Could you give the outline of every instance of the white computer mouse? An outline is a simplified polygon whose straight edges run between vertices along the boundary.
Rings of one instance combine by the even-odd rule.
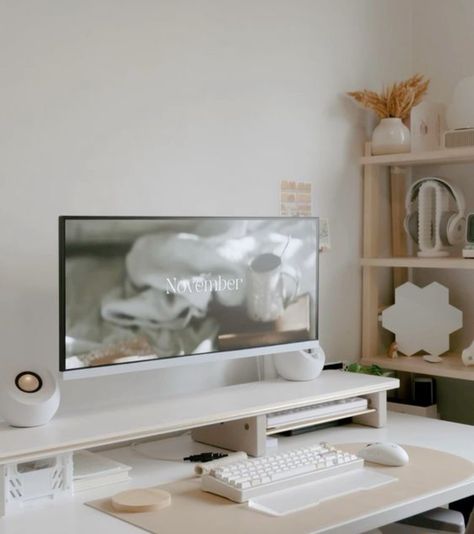
[[[394,443],[373,443],[368,445],[357,453],[359,457],[370,462],[388,466],[403,466],[409,463],[409,457],[406,451],[400,446]]]

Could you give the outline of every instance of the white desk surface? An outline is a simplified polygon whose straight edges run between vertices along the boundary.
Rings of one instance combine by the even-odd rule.
[[[85,501],[107,497],[130,487],[149,487],[188,477],[193,474],[193,466],[187,463],[151,460],[128,447],[106,450],[106,455],[133,466],[133,479],[129,482],[85,492],[53,502],[32,504],[18,512],[0,519],[0,534],[23,534],[27,532],[55,534],[84,534],[102,534],[107,531],[116,534],[137,534],[144,531],[83,505]],[[387,426],[379,429],[354,424],[320,430],[291,438],[280,438],[280,448],[302,446],[311,441],[318,440],[334,443],[380,441],[390,441],[437,449],[459,455],[474,461],[474,427],[403,414],[389,412]],[[416,501],[407,503],[397,508],[374,511],[365,524],[369,529],[420,512],[429,501],[425,501],[420,504]],[[183,436],[170,441],[162,442],[156,449],[156,454],[162,457],[174,457],[198,450],[210,450],[207,446],[190,443],[190,437]],[[465,494],[474,492],[474,479],[467,488],[465,483],[458,489]],[[153,444],[140,445],[140,450],[149,453],[153,450]],[[447,488],[446,495],[453,496],[453,488]],[[430,497],[442,499],[444,494]],[[317,529],[317,513],[315,513],[315,529]],[[353,534],[361,531],[353,528]]]

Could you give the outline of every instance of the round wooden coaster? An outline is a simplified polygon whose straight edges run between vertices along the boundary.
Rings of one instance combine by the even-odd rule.
[[[129,512],[133,513],[155,511],[166,507],[171,504],[171,494],[162,490],[149,488],[151,489],[134,489],[121,492],[111,498],[111,502],[114,509],[119,512]]]

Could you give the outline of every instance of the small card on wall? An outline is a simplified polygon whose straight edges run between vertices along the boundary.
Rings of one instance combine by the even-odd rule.
[[[280,186],[280,214],[284,216],[299,217],[312,215],[312,183],[304,181],[282,180]],[[320,218],[319,235],[319,247],[320,251],[325,251],[330,250],[329,221],[327,218]]]
[[[280,186],[280,214],[283,216],[312,216],[312,183],[308,182],[288,180],[282,180]]]
[[[326,218],[319,218],[319,251],[327,251],[331,249],[329,229],[329,220]]]

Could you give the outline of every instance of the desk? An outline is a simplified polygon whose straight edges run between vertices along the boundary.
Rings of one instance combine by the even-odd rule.
[[[188,464],[151,460],[139,455],[127,446],[106,451],[108,456],[133,466],[133,480],[127,483],[86,492],[46,505],[39,504],[25,508],[25,512],[0,518],[0,534],[22,534],[26,532],[56,534],[84,534],[102,534],[107,531],[116,534],[138,534],[142,531],[83,505],[85,501],[107,497],[116,492],[131,487],[147,487],[165,483],[191,476],[194,468]],[[280,449],[303,446],[314,440],[327,441],[334,443],[376,441],[391,441],[404,443],[416,446],[429,447],[456,454],[474,461],[474,427],[397,413],[389,412],[387,427],[375,428],[354,424],[328,429],[319,430],[313,433],[289,438],[281,438]],[[352,523],[348,532],[355,534],[362,528],[368,530],[414,514],[444,503],[470,495],[474,493],[474,480],[449,488],[439,494],[407,502],[402,505],[382,510],[374,510],[372,514],[364,519],[364,525]],[[338,534],[342,531],[338,529],[331,534]],[[315,529],[317,526],[317,514],[315,514]]]

